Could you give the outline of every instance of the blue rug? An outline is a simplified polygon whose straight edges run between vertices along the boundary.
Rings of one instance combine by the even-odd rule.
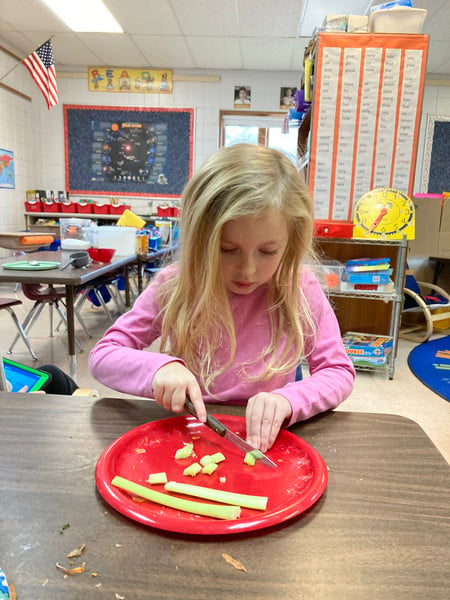
[[[415,376],[423,383],[433,391],[450,402],[450,336],[446,336],[420,344],[411,351],[408,357],[408,365]]]

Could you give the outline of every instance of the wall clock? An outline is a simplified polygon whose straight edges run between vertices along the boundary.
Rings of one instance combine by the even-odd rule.
[[[355,204],[353,221],[354,225],[353,238],[396,239],[400,239],[404,236],[408,239],[415,239],[415,210],[413,202],[404,192],[391,188],[377,188],[368,192],[359,198]]]

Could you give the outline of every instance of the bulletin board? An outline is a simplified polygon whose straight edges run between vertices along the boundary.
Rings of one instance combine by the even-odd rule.
[[[354,204],[366,191],[381,187],[395,188],[412,196],[414,175],[428,44],[428,36],[419,34],[338,34],[323,32],[318,35],[314,67],[314,93],[309,164],[309,185],[314,201],[316,219],[352,220]]]
[[[441,194],[445,191],[450,190],[450,116],[428,115],[425,138],[425,143],[422,174],[421,191],[424,193],[437,194]]]
[[[64,105],[65,165],[66,188],[70,193],[97,195],[113,194],[127,196],[180,197],[186,183],[192,175],[194,109],[136,108],[97,106],[84,106]]]

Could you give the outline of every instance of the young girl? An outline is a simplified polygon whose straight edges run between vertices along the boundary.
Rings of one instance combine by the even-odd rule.
[[[92,350],[89,363],[93,376],[103,383],[122,392],[153,398],[164,407],[175,412],[182,412],[186,396],[190,396],[201,422],[205,420],[205,402],[246,404],[247,442],[264,452],[273,445],[280,428],[335,407],[349,395],[353,387],[354,369],[344,350],[336,318],[315,276],[301,264],[311,251],[313,222],[312,203],[301,177],[289,159],[278,151],[254,145],[239,144],[220,150],[209,158],[188,183],[183,194],[180,225],[181,244],[178,262],[160,271],[136,301],[132,309],[119,318]],[[304,356],[309,364],[310,377],[296,382],[296,368]],[[159,337],[161,341],[159,352],[144,351]]]

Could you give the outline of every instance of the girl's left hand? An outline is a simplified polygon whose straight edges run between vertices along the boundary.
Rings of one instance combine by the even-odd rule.
[[[280,395],[264,392],[255,395],[249,399],[246,410],[247,442],[255,448],[265,452],[272,446],[285,420],[290,418],[292,414],[292,409],[287,399]]]

